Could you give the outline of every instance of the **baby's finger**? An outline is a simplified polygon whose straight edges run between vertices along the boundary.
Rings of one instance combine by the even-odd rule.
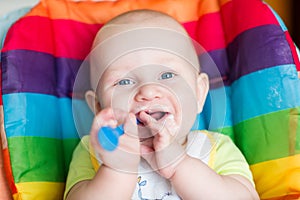
[[[133,137],[138,137],[137,121],[136,117],[133,113],[129,113],[124,120],[124,124],[123,129],[124,127],[124,132],[128,135],[132,136]]]
[[[101,111],[97,114],[96,114],[92,123],[91,129],[90,132],[91,141],[94,142],[98,141],[97,140],[97,134],[100,128],[104,126],[109,126],[114,127],[117,125],[117,121],[113,118],[113,112],[111,108],[108,108]]]
[[[179,131],[179,127],[176,123],[174,119],[174,116],[173,115],[169,115],[165,120],[164,123],[164,127],[168,132],[171,136],[175,136],[178,132]]]
[[[144,126],[149,127],[147,128],[151,129],[152,135],[155,135],[159,133],[163,127],[161,123],[157,123],[159,122],[150,115],[143,111],[139,115],[140,120],[143,122]]]
[[[153,135],[155,135],[157,134],[163,137],[164,136],[168,135],[175,136],[177,133],[179,129],[175,122],[173,114],[166,117],[163,121],[158,121],[148,114],[144,112],[141,112],[139,117],[143,120],[144,125],[150,129],[151,129]]]
[[[92,131],[97,129],[98,127],[99,126],[100,126],[105,123],[105,121],[111,120],[112,118],[111,119],[111,114],[112,110],[110,108],[106,108],[108,109],[105,109],[101,111],[94,116],[93,122],[91,128]]]
[[[125,122],[126,121],[128,117],[128,113],[119,109],[108,108],[104,108],[106,109],[101,110],[94,118],[91,128],[90,134],[91,140],[91,142],[94,147],[98,147],[99,146],[98,137],[98,133],[101,127],[108,126],[114,128],[118,125]]]

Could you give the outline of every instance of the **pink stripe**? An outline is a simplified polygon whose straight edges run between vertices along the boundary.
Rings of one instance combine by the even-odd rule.
[[[256,27],[269,24],[274,24],[279,25],[279,24],[272,12],[267,6],[260,1],[256,0],[243,0],[245,1],[237,0],[232,0],[221,7],[221,13],[223,21],[223,27],[225,32],[226,38],[227,43],[229,43],[238,35],[246,30]]]
[[[202,16],[199,20],[194,22],[186,23],[184,25],[191,37],[201,45],[208,51],[225,48],[226,45],[225,42],[224,34],[221,19],[220,12],[215,12],[217,13],[212,13]]]
[[[297,71],[300,72],[300,63],[298,55],[296,49],[295,45],[289,33],[286,30],[285,35],[287,40],[289,44],[292,54],[296,67]]]

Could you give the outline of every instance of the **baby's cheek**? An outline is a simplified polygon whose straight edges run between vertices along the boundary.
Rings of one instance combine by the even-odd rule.
[[[130,91],[126,92],[121,92],[117,90],[113,90],[107,95],[109,95],[108,102],[105,103],[108,103],[111,107],[115,108],[120,109],[124,111],[130,111],[130,107],[132,102],[132,100],[130,100]]]

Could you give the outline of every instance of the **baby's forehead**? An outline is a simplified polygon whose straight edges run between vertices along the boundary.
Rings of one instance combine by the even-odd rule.
[[[98,82],[104,71],[114,62],[125,55],[136,51],[147,50],[149,49],[164,52],[168,52],[182,58],[192,65],[199,69],[198,57],[191,40],[186,32],[177,21],[169,17],[160,16],[160,13],[156,19],[147,16],[142,24],[140,19],[131,21],[118,18],[116,20],[112,20],[109,24],[104,26],[99,32],[96,37],[93,45],[93,49],[90,55],[92,85]],[[136,56],[131,59],[141,59],[137,54]]]
[[[190,58],[188,58],[183,54],[177,52],[178,50],[171,49],[147,48],[138,48],[131,51],[125,51],[119,54],[119,57],[115,54],[109,56],[110,49],[103,48],[103,52],[105,50],[106,58],[111,57],[111,59],[105,61],[105,58],[101,59],[97,53],[92,56],[91,63],[91,75],[96,77],[100,78],[104,71],[109,71],[121,73],[126,73],[134,69],[142,68],[148,70],[152,69],[153,70],[161,69],[168,70],[173,70],[179,72],[185,72],[192,68],[194,72],[199,72],[199,66],[197,60],[193,62]],[[113,49],[112,52],[116,52]]]
[[[199,69],[199,63],[197,55],[191,44],[190,38],[177,32],[172,31],[160,28],[145,28],[141,29],[136,29],[128,31],[125,31],[100,43],[93,50],[90,56],[91,68],[91,74],[92,82],[99,79],[106,68],[117,62],[120,60],[124,61],[123,57],[129,57],[125,62],[142,62],[141,65],[148,64],[155,61],[157,64],[165,61],[172,56],[176,58],[175,61],[179,60],[183,60],[198,69]],[[157,52],[155,54],[151,51]]]
[[[186,69],[188,65],[189,66],[192,64],[182,56],[177,54],[172,51],[170,51],[163,49],[154,49],[147,48],[143,49],[137,49],[133,51],[125,53],[124,55],[118,57],[105,68],[107,70],[111,70],[115,71],[122,70],[128,71],[134,69],[134,68],[147,67],[151,69],[154,68],[172,68],[181,69],[179,68]],[[199,70],[197,66],[192,66],[196,69]]]

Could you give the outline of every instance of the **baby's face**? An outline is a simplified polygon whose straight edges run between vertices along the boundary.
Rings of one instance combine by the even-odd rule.
[[[174,130],[177,134],[179,138],[184,138],[191,128],[194,122],[199,109],[197,103],[200,98],[206,98],[198,94],[201,89],[198,84],[199,78],[198,71],[179,56],[160,50],[138,50],[120,57],[107,68],[100,79],[96,93],[100,102],[100,108],[111,107],[121,109],[135,114],[138,120],[141,112],[145,112],[159,123],[163,127],[165,120],[173,120],[174,126]],[[142,121],[139,125],[139,133],[141,138],[147,138],[151,137],[150,131],[145,127]]]

